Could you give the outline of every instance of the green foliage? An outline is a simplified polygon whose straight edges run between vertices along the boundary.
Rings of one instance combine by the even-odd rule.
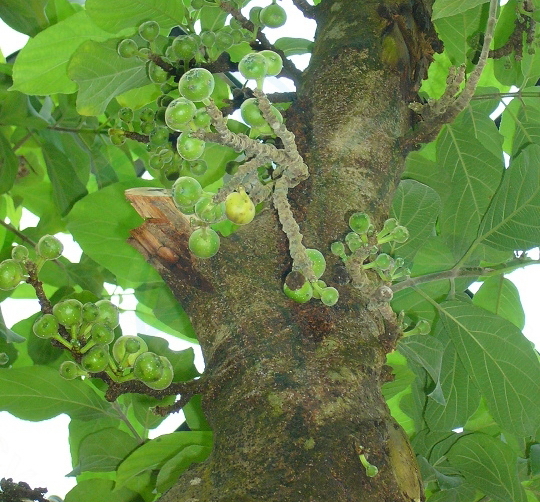
[[[272,191],[279,168],[268,153],[277,143],[280,153],[289,152],[281,124],[287,125],[287,104],[278,103],[265,114],[263,98],[235,85],[229,70],[239,69],[244,79],[254,79],[260,89],[267,75],[308,78],[291,72],[291,55],[311,53],[314,42],[303,38],[279,37],[266,55],[253,52],[258,35],[215,4],[193,0],[87,0],[84,8],[64,0],[1,1],[0,17],[13,28],[32,37],[12,63],[0,62],[0,219],[1,299],[37,298],[28,282],[39,281],[51,305],[8,329],[0,313],[0,408],[24,420],[39,421],[65,413],[70,416],[70,443],[77,486],[65,497],[66,502],[151,502],[164,493],[191,464],[204,461],[211,452],[212,432],[203,414],[200,395],[194,395],[183,409],[190,429],[147,440],[149,432],[164,420],[151,409],[173,405],[175,397],[158,391],[199,378],[192,349],[174,351],[160,338],[124,333],[117,326],[117,309],[96,317],[101,297],[107,297],[105,284],[134,289],[136,316],[163,332],[194,343],[198,340],[187,314],[153,267],[126,241],[143,220],[124,198],[126,189],[137,187],[171,188],[178,209],[193,219],[189,247],[194,255],[211,261],[228,234],[257,217],[255,207],[263,198],[249,191],[257,184]],[[387,356],[396,379],[383,385],[383,394],[394,416],[411,436],[425,483],[427,502],[474,502],[485,496],[497,502],[535,501],[540,493],[540,366],[538,354],[523,336],[524,314],[516,288],[503,274],[537,262],[525,253],[540,245],[540,111],[539,98],[540,54],[525,34],[522,55],[516,48],[486,65],[474,97],[454,121],[443,126],[433,142],[409,154],[386,221],[377,221],[353,200],[330,249],[307,249],[305,268],[295,266],[284,284],[273,285],[308,310],[318,300],[317,309],[335,305],[334,317],[350,307],[353,287],[338,301],[341,289],[329,273],[319,281],[331,259],[351,268],[374,284],[395,290],[391,304],[406,329],[396,351]],[[428,101],[444,95],[449,67],[463,65],[468,79],[478,60],[489,4],[484,0],[436,0],[432,18],[446,50],[436,55],[419,94]],[[149,394],[123,393],[112,404],[103,398],[108,386],[94,374],[102,370],[122,382],[136,376],[148,383]],[[59,248],[36,251],[34,244],[62,232],[69,233],[84,251],[78,264],[58,255]],[[499,12],[493,47],[503,46],[513,32],[520,2],[511,0]],[[250,12],[255,28],[280,26],[286,19],[277,3]],[[499,126],[489,117],[511,85],[519,87],[519,97],[505,106]],[[38,216],[37,226],[19,230],[23,208]],[[219,115],[240,107],[244,124]],[[472,299],[463,292],[477,279],[483,283]],[[214,137],[229,132],[234,141],[212,142]],[[268,156],[250,171],[260,149]],[[239,183],[214,197],[231,179]],[[62,312],[66,305],[77,305],[76,312]],[[178,25],[185,34],[170,33]],[[520,15],[538,17],[538,10]],[[29,249],[13,252],[22,243]]]

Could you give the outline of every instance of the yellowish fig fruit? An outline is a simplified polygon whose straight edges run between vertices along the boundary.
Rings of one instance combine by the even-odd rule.
[[[228,195],[225,202],[225,210],[227,218],[234,223],[240,225],[244,225],[249,223],[253,220],[255,213],[255,207],[249,196],[243,188],[239,188],[238,192],[234,192]]]

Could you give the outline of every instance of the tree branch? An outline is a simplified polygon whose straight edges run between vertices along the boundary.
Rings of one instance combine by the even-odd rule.
[[[36,246],[36,243],[21,232],[12,225],[11,224],[4,221],[4,220],[0,219],[0,225],[4,226],[5,228],[16,235],[23,241],[29,244],[34,247]]]
[[[301,11],[304,16],[305,17],[311,19],[315,19],[315,15],[314,13],[315,9],[313,5],[309,4],[306,0],[292,0],[293,4]]]

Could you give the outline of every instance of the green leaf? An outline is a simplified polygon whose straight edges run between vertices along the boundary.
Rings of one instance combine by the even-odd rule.
[[[50,24],[45,11],[45,7],[49,0],[3,0],[0,4],[0,18],[9,26],[16,31],[23,33],[32,37],[36,35]]]
[[[464,426],[467,421],[474,413],[480,403],[480,393],[459,358],[455,347],[445,330],[442,323],[438,322],[435,329],[436,339],[440,341],[442,348],[441,374],[440,385],[446,403],[440,403],[427,399],[424,411],[424,418],[429,428],[433,431],[449,431]]]
[[[520,299],[519,292],[515,285],[509,280],[502,276],[486,278],[479,290],[475,294],[473,298],[473,303],[477,306],[496,314],[511,322],[521,330],[525,327],[525,314]]]
[[[188,432],[176,432],[158,437],[146,443],[138,448],[123,461],[118,468],[117,473],[117,486],[127,486],[139,476],[149,471],[160,469],[166,462],[188,446],[195,445],[211,447],[212,443],[212,433],[207,431],[192,431]]]
[[[391,245],[391,253],[407,259],[412,259],[418,250],[424,243],[427,238],[435,232],[435,224],[441,205],[440,198],[436,191],[430,187],[414,180],[402,180],[399,185],[394,196],[392,207],[392,216],[396,218],[402,226],[406,226],[411,236],[404,244]]]
[[[513,160],[508,168],[487,212],[482,220],[478,234],[478,241],[500,250],[526,250],[540,245],[540,227],[537,223],[540,219],[540,145],[531,145],[526,148]]]
[[[432,336],[426,335],[412,335],[404,338],[398,342],[398,350],[409,360],[419,365],[425,369],[435,384],[435,389],[427,395],[441,405],[446,405],[440,382],[443,350],[443,346],[439,340]]]
[[[499,185],[503,170],[502,156],[498,158],[485,148],[480,141],[475,138],[474,131],[456,127],[455,125],[446,125],[440,135],[437,142],[437,157],[441,176],[452,188],[451,195],[446,197],[440,194],[443,202],[440,220],[441,234],[457,256],[463,254],[469,247],[477,235],[480,222],[493,196]]]
[[[455,15],[461,13],[487,2],[489,0],[436,0],[433,6],[432,20]]]
[[[87,420],[97,419],[106,416],[116,417],[117,412],[86,383],[78,379],[68,381],[61,377],[56,369],[43,366],[30,366],[32,367],[1,369],[0,374],[0,409],[6,411],[19,418],[26,420],[37,421],[49,419],[62,413],[66,413],[72,417]]]
[[[450,461],[461,472],[465,479],[483,493],[494,500],[502,502],[526,502],[526,496],[523,488],[519,482],[517,468],[517,458],[510,446],[488,435],[480,433],[473,433],[461,437],[452,447],[447,454]]]
[[[224,27],[228,14],[224,10],[217,6],[204,5],[200,11],[199,17],[201,24],[201,31],[217,31]]]
[[[59,93],[74,93],[77,89],[77,85],[67,76],[68,61],[81,44],[87,40],[105,41],[112,36],[92,23],[85,11],[81,11],[39,33],[35,38],[30,39],[26,46],[22,49],[15,62],[13,73],[14,84],[11,89],[20,91],[27,94],[40,95]]]
[[[506,320],[474,305],[456,301],[441,303],[441,317],[446,330],[455,346],[460,359],[469,374],[485,398],[489,411],[502,428],[509,432],[521,435],[534,435],[540,424],[540,403],[537,397],[540,393],[540,363],[531,344],[513,324]]]
[[[134,88],[144,86],[149,83],[145,65],[137,58],[121,58],[116,49],[118,42],[117,38],[106,42],[100,43],[93,40],[89,40],[79,46],[72,57],[67,70],[69,77],[79,84],[79,92],[77,98],[77,111],[82,115],[99,115],[104,112],[108,104],[114,97]]]
[[[529,459],[531,475],[535,476],[540,474],[540,444],[534,444],[530,446],[529,455]]]
[[[166,462],[160,470],[157,479],[157,487],[158,491],[163,492],[167,490],[173,486],[180,476],[192,463],[205,461],[204,460],[210,455],[212,448],[207,446],[191,445],[186,447]]]
[[[132,436],[122,431],[115,428],[107,428],[88,435],[81,441],[78,455],[79,463],[69,475],[74,476],[86,471],[97,472],[101,472],[114,471],[123,459],[134,449],[139,445],[138,441]]]
[[[1,307],[0,308],[0,338],[10,343],[19,343],[27,341],[25,338],[19,335],[7,327],[2,314]]]
[[[311,53],[314,42],[306,39],[300,38],[283,37],[278,39],[274,42],[275,47],[283,51],[285,56],[298,55],[302,54]]]
[[[473,49],[470,44],[471,40],[476,42],[474,49],[481,47],[479,38],[474,39],[474,35],[478,35],[485,30],[485,19],[482,18],[482,6],[483,0],[476,5],[471,5],[473,2],[466,0],[467,10],[462,11],[456,10],[451,11],[445,16],[441,16],[435,23],[439,37],[443,40],[445,52],[455,66],[469,62],[474,54]],[[440,1],[441,0],[437,0],[434,6],[434,10]]]
[[[207,421],[202,408],[202,396],[199,394],[192,397],[183,409],[184,414],[186,421],[188,425],[191,430],[203,430],[210,431],[211,427]]]
[[[0,131],[0,194],[4,193],[10,190],[15,180],[18,169],[18,161],[17,157],[13,151],[10,142],[7,140],[2,131]]]
[[[112,33],[119,33],[122,29],[129,28],[135,31],[139,24],[150,19],[156,21],[164,31],[177,25],[182,25],[184,21],[185,8],[181,0],[87,0],[85,6],[88,14],[97,25],[106,30]]]
[[[52,183],[53,195],[56,206],[61,215],[65,216],[71,209],[74,203],[83,197],[88,193],[85,186],[81,182],[69,158],[64,153],[51,143],[44,143],[42,147],[43,155],[46,163],[48,176]]]
[[[126,488],[116,489],[114,480],[96,478],[92,478],[78,482],[76,486],[69,491],[66,495],[64,502],[145,502],[145,499],[137,493]]]
[[[158,405],[172,405],[175,400],[174,396],[168,396],[165,398],[160,400],[144,394],[130,394],[131,402],[134,416],[144,429],[153,429],[163,422],[166,417],[160,416],[153,412],[153,408]]]
[[[135,186],[150,186],[154,183],[142,180],[138,180],[131,183],[126,182],[115,183],[89,195],[77,202],[67,217],[67,227],[87,255],[95,261],[109,270],[118,277],[122,278],[132,283],[159,282],[160,278],[156,271],[148,264],[141,254],[126,242],[129,237],[129,231],[142,223],[142,219],[125,199],[124,191]]]
[[[139,303],[136,308],[136,313],[139,318],[145,322],[159,329],[160,326],[155,326],[152,317],[169,328],[169,333],[192,342],[196,342],[196,335],[190,322],[189,318],[171,292],[169,288],[164,284],[157,285],[145,285],[135,290],[135,295]]]

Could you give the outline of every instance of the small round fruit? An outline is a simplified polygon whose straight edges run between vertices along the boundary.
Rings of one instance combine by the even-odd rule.
[[[267,73],[268,65],[267,59],[259,53],[251,53],[244,56],[238,64],[238,68],[243,77],[248,80],[253,79],[257,80],[265,77]]]
[[[339,298],[339,293],[337,289],[332,287],[326,287],[321,291],[320,296],[321,296],[321,300],[324,304],[328,306],[332,306],[336,304]]]
[[[249,98],[243,102],[240,108],[241,115],[243,120],[250,126],[255,127],[259,127],[267,124],[257,104],[258,100],[255,98]]]
[[[88,302],[83,305],[82,312],[83,322],[90,323],[94,322],[98,319],[99,313],[99,309],[93,302]]]
[[[216,35],[215,46],[220,50],[224,51],[228,49],[235,43],[232,34],[225,31],[218,31]]]
[[[183,74],[178,85],[180,93],[186,98],[193,101],[202,101],[208,99],[214,89],[215,83],[212,73],[205,69],[201,68],[194,68]]]
[[[267,62],[267,75],[273,76],[278,75],[281,71],[283,67],[283,62],[280,56],[276,52],[269,50],[264,50],[259,53],[266,58]]]
[[[150,122],[154,121],[155,117],[155,111],[150,108],[147,107],[140,111],[139,118],[142,122]]]
[[[174,375],[174,370],[169,360],[163,356],[159,356],[163,367],[163,372],[161,378],[155,381],[151,382],[144,382],[147,386],[153,389],[157,390],[161,390],[167,388],[172,382]]]
[[[11,255],[12,259],[19,261],[23,261],[29,258],[29,252],[25,245],[17,245],[11,249]]]
[[[85,371],[92,373],[100,372],[106,369],[109,363],[109,353],[107,345],[94,345],[81,359],[81,365]]]
[[[306,303],[312,298],[313,294],[313,289],[310,283],[306,280],[301,288],[294,290],[290,289],[285,283],[283,286],[283,290],[286,295],[290,298],[299,303]]]
[[[60,365],[59,370],[60,376],[67,380],[71,380],[81,375],[81,371],[78,365],[73,361],[65,361]]]
[[[157,127],[149,136],[150,143],[154,145],[159,146],[164,145],[168,143],[169,135],[169,131],[167,127]]]
[[[260,20],[260,14],[263,8],[259,6],[258,6],[251,8],[249,12],[249,20],[255,25],[260,25],[261,21]]]
[[[284,25],[287,19],[287,15],[285,9],[275,3],[268,6],[263,8],[259,15],[260,20],[262,24],[268,27],[272,28],[276,28],[280,27]]]
[[[395,242],[398,243],[402,243],[406,242],[409,238],[409,232],[407,228],[403,226],[397,226],[390,234]]]
[[[144,382],[153,382],[159,380],[163,374],[163,364],[159,356],[152,352],[144,352],[138,356],[134,363],[133,372],[135,378]]]
[[[149,42],[153,41],[158,37],[160,28],[158,23],[150,20],[143,23],[139,26],[138,30],[140,37]]]
[[[45,314],[34,322],[33,329],[34,334],[38,337],[46,339],[54,336],[58,333],[59,325],[58,321],[54,315],[50,314]]]
[[[118,54],[123,58],[130,58],[135,56],[138,52],[138,48],[137,44],[134,40],[130,39],[124,39],[118,44],[117,49]]]
[[[374,261],[376,267],[379,269],[384,271],[389,269],[393,264],[393,260],[389,255],[385,253],[382,253],[378,255]]]
[[[202,31],[200,35],[202,44],[208,48],[209,48],[213,46],[216,39],[216,35],[214,32],[210,31]]]
[[[108,300],[104,299],[94,303],[97,307],[99,312],[98,317],[98,321],[106,326],[111,329],[116,328],[119,324],[119,312],[118,307]]]
[[[326,268],[326,261],[323,255],[319,250],[315,249],[306,249],[306,253],[308,257],[312,263],[313,271],[318,280],[324,273]]]
[[[200,198],[203,192],[201,185],[197,180],[189,176],[182,176],[175,181],[172,188],[172,194],[173,200],[177,206],[182,207],[193,206]]]
[[[195,104],[190,100],[182,97],[174,100],[167,106],[165,113],[165,122],[169,128],[176,131],[180,131],[184,130],[186,125],[192,120],[197,110]]]
[[[180,156],[186,160],[191,161],[196,160],[202,156],[204,152],[206,145],[205,141],[201,139],[193,137],[190,132],[184,132],[177,138],[177,151]]]
[[[200,176],[204,175],[208,168],[206,161],[202,159],[198,159],[198,160],[191,162],[189,168],[191,173],[195,176]]]
[[[371,223],[369,216],[365,213],[358,212],[351,215],[349,219],[349,226],[352,230],[358,234],[365,234],[369,229]]]
[[[146,342],[138,336],[126,335],[118,338],[113,345],[112,354],[117,363],[122,364],[126,367],[132,366],[138,355],[148,350]]]
[[[214,194],[206,194],[195,204],[194,211],[195,209],[195,214],[198,218],[207,223],[213,223],[218,221],[224,216],[225,212],[225,205],[223,202],[215,204],[212,199]]]
[[[55,237],[51,235],[45,235],[40,238],[37,244],[36,250],[39,256],[47,260],[51,260],[56,259],[60,257],[63,251],[63,244]]]
[[[195,230],[191,235],[188,242],[189,249],[193,254],[199,258],[209,258],[215,255],[219,249],[220,243],[219,235],[212,228],[204,227]]]
[[[238,192],[234,192],[228,195],[225,202],[225,212],[228,219],[234,223],[240,225],[244,225],[250,223],[253,219],[255,215],[255,207],[248,194],[241,188],[240,188]]]
[[[180,35],[173,40],[171,47],[173,54],[179,59],[187,61],[191,60],[196,54],[198,50],[198,41],[189,35]]]
[[[195,113],[194,118],[193,116],[193,121],[197,129],[208,129],[211,124],[211,118],[205,108],[199,108]]]
[[[127,123],[133,122],[132,121],[134,117],[134,113],[132,109],[128,107],[122,107],[118,112],[118,118],[123,121]]]
[[[165,83],[169,78],[169,73],[162,68],[153,61],[149,61],[147,64],[147,73],[148,77],[153,83],[160,84]]]
[[[111,343],[114,339],[114,334],[113,330],[109,327],[101,323],[97,323],[92,326],[90,332],[90,336],[95,343],[100,344],[107,345]]]
[[[15,288],[24,278],[24,270],[19,261],[12,259],[6,259],[0,263],[0,290],[10,290]]]
[[[53,314],[59,323],[67,327],[80,325],[82,321],[82,310],[83,306],[81,302],[76,299],[68,299],[58,303],[53,306]]]

